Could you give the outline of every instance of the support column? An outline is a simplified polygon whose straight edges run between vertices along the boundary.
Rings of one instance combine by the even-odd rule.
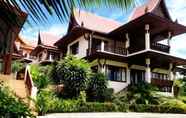
[[[150,58],[147,58],[145,59],[146,63],[146,67],[145,72],[146,70],[145,76],[145,80],[147,83],[151,83],[151,73],[150,62]]]
[[[146,24],[145,27],[145,32],[146,30],[145,37],[145,48],[146,50],[150,49],[150,37],[149,28],[149,24]]]
[[[93,32],[90,36],[89,43],[89,55],[91,55],[92,47],[92,42]]]
[[[171,32],[168,32],[168,34],[167,45],[170,46],[170,41],[172,37],[172,36]]]
[[[103,39],[101,42],[101,52],[104,52],[104,44],[105,46]]]
[[[126,40],[126,46],[125,46],[127,50],[127,54],[129,54],[128,48],[130,47],[130,41],[128,33],[125,34]]]
[[[131,71],[129,67],[127,70],[127,83],[129,86],[131,81],[130,80],[130,71]]]
[[[174,77],[172,69],[173,69],[173,64],[171,62],[169,65],[169,78],[170,80],[174,80]]]

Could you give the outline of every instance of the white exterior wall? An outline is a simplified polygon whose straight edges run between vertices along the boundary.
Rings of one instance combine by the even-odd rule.
[[[125,82],[109,81],[108,83],[108,87],[110,88],[113,88],[114,89],[114,93],[116,93],[122,90],[128,86],[130,82],[130,73],[127,72],[128,70],[128,64],[126,63],[119,62],[110,60],[106,60],[106,62],[106,64],[105,62],[105,60],[101,59],[100,62],[102,64],[104,64],[104,62],[107,66],[108,65],[119,67],[123,67],[126,68],[126,75],[127,73],[126,78],[127,81]],[[98,60],[97,59],[93,61],[92,61],[91,65],[94,66],[98,65]]]
[[[84,36],[79,37],[77,40],[76,40],[72,42],[68,45],[68,49],[67,54],[70,54],[70,46],[71,46],[76,43],[79,42],[79,48],[78,46],[79,51],[78,49],[78,54],[75,55],[80,58],[81,58],[85,57],[87,52],[88,46],[88,40],[85,40]]]
[[[129,85],[127,82],[119,82],[113,81],[109,81],[108,83],[108,87],[111,88],[115,89],[114,90],[114,94],[115,93],[119,92],[125,88]]]

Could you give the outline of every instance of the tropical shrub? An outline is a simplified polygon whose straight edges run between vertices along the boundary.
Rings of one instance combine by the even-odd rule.
[[[43,90],[43,88],[37,95],[36,100],[34,100],[35,102],[36,109],[39,115],[43,115],[47,113],[50,109],[54,109],[58,104],[59,103],[61,103],[61,101],[57,98],[53,92],[47,90]]]
[[[25,117],[23,118],[29,117],[33,117],[33,116],[30,111],[30,110],[27,105],[24,104],[20,99],[16,98],[13,94],[9,89],[10,88],[6,87],[1,83],[0,84],[0,117],[5,118],[3,117],[8,118],[16,118]]]
[[[182,77],[184,78],[180,78],[174,81],[174,93],[175,97],[182,96],[186,96],[186,77]]]
[[[84,59],[80,59],[74,56],[66,56],[64,60],[60,61],[57,65],[56,70],[57,71],[56,78],[59,78],[61,83],[65,86],[64,87],[63,97],[70,98],[77,98],[79,96],[80,92],[81,91],[85,91],[87,87],[90,76],[91,71],[89,63],[85,60]]]
[[[140,83],[136,85],[131,85],[128,87],[127,98],[129,100],[129,104],[157,104],[155,105],[159,104],[159,95],[157,94],[156,93],[158,89],[152,85],[148,83],[144,82],[142,83]]]
[[[13,61],[12,68],[12,72],[14,73],[18,72],[22,69],[24,68],[24,64],[20,61],[16,60],[18,61]]]
[[[31,68],[30,68],[33,81],[35,85],[39,90],[43,88],[45,88],[49,85],[50,81],[49,75],[50,71],[50,66],[43,66],[35,65],[31,65]]]
[[[49,76],[54,84],[59,85],[60,83],[60,79],[58,75],[57,74],[57,66],[58,62],[54,61],[51,65],[51,70]]]
[[[100,73],[95,73],[90,79],[87,90],[87,99],[90,101],[101,101],[101,102],[105,101],[106,96],[105,95],[105,94],[107,91],[108,80],[106,78],[104,74]]]
[[[156,94],[156,90],[158,89],[150,84],[146,83],[139,83],[141,84],[133,85],[129,85],[127,89],[127,91],[124,91],[126,90],[120,92],[115,95],[114,94],[113,101],[119,104],[123,102],[125,102],[127,104],[157,104],[155,105],[159,104],[159,99],[160,95]]]

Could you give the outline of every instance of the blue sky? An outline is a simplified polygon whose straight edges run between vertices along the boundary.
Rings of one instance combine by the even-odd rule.
[[[58,20],[56,16],[54,16],[49,18],[49,23],[45,24],[33,25],[32,27],[27,25],[26,23],[20,34],[22,38],[26,39],[27,40],[37,41],[38,32],[40,31],[43,32],[48,32],[61,37],[65,34],[68,26],[68,23],[66,22],[63,23]],[[102,7],[100,8],[94,8],[86,9],[86,10],[94,13],[101,16],[116,20],[124,24],[125,24],[132,10],[133,9],[131,9],[127,11],[122,11],[122,10],[118,8],[114,8],[110,9],[108,8]],[[176,20],[177,19],[179,23],[185,25],[186,27],[186,0],[165,0],[169,11],[171,16],[173,20]],[[186,34],[184,34],[173,38],[171,42],[171,54],[176,56],[185,58],[186,60]]]

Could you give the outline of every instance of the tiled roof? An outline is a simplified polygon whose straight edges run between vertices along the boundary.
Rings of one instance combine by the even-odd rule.
[[[20,36],[18,36],[16,40],[18,40],[22,43],[30,47],[35,48],[37,46],[37,42],[35,41],[26,40],[26,39]]]
[[[108,33],[113,30],[121,26],[122,24],[116,21],[110,19],[95,15],[95,14],[80,10],[76,9],[75,11],[74,9],[74,17],[76,21],[79,26],[82,26],[83,23],[83,27],[90,30],[95,31],[102,33]]]
[[[45,46],[49,46],[54,47],[55,42],[56,42],[61,38],[59,37],[58,37],[52,34],[44,32],[40,32],[39,34],[41,42],[41,44]]]
[[[149,1],[145,4],[134,9],[134,10],[130,18],[129,17],[129,21],[131,21],[143,15],[147,12],[152,12],[161,1],[162,0],[147,0]]]

